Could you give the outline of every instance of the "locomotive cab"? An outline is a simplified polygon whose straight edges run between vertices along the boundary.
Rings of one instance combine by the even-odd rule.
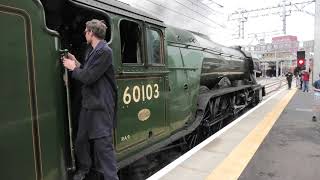
[[[106,24],[107,28],[105,40],[106,42],[110,43],[111,37],[110,16],[100,10],[88,8],[65,0],[53,1],[42,0],[41,1],[45,11],[46,20],[46,24],[49,29],[57,31],[59,35],[60,44],[59,49],[66,49],[75,56],[80,63],[83,64],[85,60],[85,54],[88,47],[84,34],[85,26],[86,22],[92,19],[96,19],[103,20]],[[78,120],[81,108],[81,83],[71,78],[72,74],[68,72],[69,77],[68,80],[68,86],[64,86],[67,90],[65,98],[67,102],[65,108],[67,112],[68,116],[64,123],[64,132],[65,142],[64,153],[67,169],[71,171],[75,169],[75,158],[73,145],[75,140],[78,129]]]
[[[164,39],[164,24],[152,17],[147,23],[144,18],[137,12],[130,14],[126,11],[117,8],[113,8],[106,3],[100,3],[101,7],[93,1],[78,1],[60,0],[57,2],[42,0],[46,15],[46,22],[48,27],[59,32],[61,43],[61,49],[68,49],[70,53],[74,54],[80,63],[84,63],[85,51],[87,46],[83,32],[85,28],[85,23],[92,19],[104,20],[108,28],[105,40],[106,40],[113,51],[113,63],[115,70],[118,88],[118,118],[117,127],[114,133],[115,138],[114,141],[117,156],[120,160],[126,158],[130,152],[134,151],[156,141],[158,141],[168,133],[168,125],[166,119],[166,102],[165,98],[168,90],[168,72],[166,62],[166,55]],[[81,106],[81,83],[70,78],[70,94],[71,106],[70,110],[72,114],[71,118],[73,131],[72,138],[76,137],[78,117]],[[120,166],[122,167],[131,162],[132,160],[119,161]],[[114,3],[118,6],[130,7],[115,1],[109,3]]]

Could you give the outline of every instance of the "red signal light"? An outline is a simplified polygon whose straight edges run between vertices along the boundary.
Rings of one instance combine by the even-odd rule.
[[[301,65],[305,64],[304,63],[304,61],[305,60],[302,59],[298,60],[298,64]]]

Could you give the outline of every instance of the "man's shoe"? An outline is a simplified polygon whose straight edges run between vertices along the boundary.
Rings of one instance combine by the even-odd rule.
[[[81,171],[77,171],[73,177],[73,180],[84,180],[86,176],[86,173]]]

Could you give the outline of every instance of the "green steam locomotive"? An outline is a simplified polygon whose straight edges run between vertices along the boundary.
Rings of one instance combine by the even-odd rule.
[[[0,128],[1,180],[59,180],[68,179],[68,174],[74,170],[73,141],[77,126],[77,115],[79,107],[79,83],[70,79],[67,93],[63,78],[63,68],[60,61],[60,50],[66,48],[81,60],[86,46],[82,33],[85,28],[85,22],[94,18],[104,20],[109,28],[106,39],[112,49],[118,88],[118,125],[114,132],[114,144],[120,169],[142,157],[160,150],[178,139],[193,136],[196,129],[201,129],[200,133],[209,132],[214,127],[221,127],[223,120],[238,113],[245,108],[257,104],[264,95],[264,87],[258,84],[253,75],[253,59],[238,47],[230,48],[214,43],[205,35],[185,30],[167,26],[159,19],[117,1],[87,0],[0,0],[1,46],[0,60],[1,74],[0,79],[3,84],[0,92]],[[190,147],[198,143],[193,138],[185,138]]]

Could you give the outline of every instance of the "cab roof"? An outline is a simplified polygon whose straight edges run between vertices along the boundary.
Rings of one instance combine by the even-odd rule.
[[[96,8],[117,14],[125,16],[139,20],[147,22],[164,27],[165,27],[165,25],[162,20],[159,19],[145,12],[132,7],[128,4],[115,0],[69,0],[73,2],[82,4]]]

